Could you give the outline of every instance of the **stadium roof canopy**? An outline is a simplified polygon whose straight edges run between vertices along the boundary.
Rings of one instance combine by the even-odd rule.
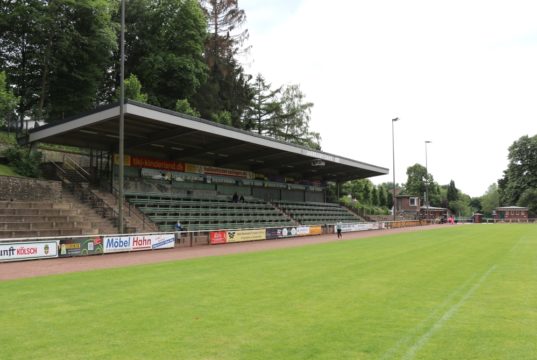
[[[388,169],[327,153],[291,144],[212,122],[156,107],[128,100],[124,107],[125,129],[125,154],[130,155],[152,157],[160,159],[186,162],[196,164],[251,171],[269,176],[282,176],[303,179],[339,182],[387,174]],[[33,129],[29,132],[28,139],[29,143],[41,142],[114,152],[118,152],[119,135],[119,103],[98,108],[91,112]]]

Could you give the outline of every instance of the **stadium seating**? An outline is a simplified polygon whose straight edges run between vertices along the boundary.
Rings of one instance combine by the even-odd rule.
[[[168,231],[173,230],[175,223],[179,220],[186,229],[191,231],[271,227],[297,225],[290,218],[274,207],[260,200],[248,197],[245,202],[234,203],[229,196],[222,195],[206,196],[190,196],[182,194],[166,193],[129,192],[125,194],[127,200],[157,224],[162,231]]]
[[[328,224],[340,221],[346,223],[353,223],[364,222],[365,220],[345,208],[333,203],[302,202],[276,201],[272,203],[298,222],[305,225],[318,224]]]

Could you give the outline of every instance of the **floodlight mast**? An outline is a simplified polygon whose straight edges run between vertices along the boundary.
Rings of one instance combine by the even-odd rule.
[[[120,112],[119,125],[119,161],[118,168],[119,166],[118,201],[118,231],[121,235],[124,231],[123,216],[124,188],[124,99],[125,92],[124,85],[124,51],[125,45],[124,47],[125,38],[124,40],[125,26],[125,0],[121,0],[121,15],[120,58],[120,100],[119,108]]]
[[[426,204],[426,213],[427,223],[429,220],[429,205],[428,186],[429,180],[428,176],[428,172],[427,153],[427,144],[432,143],[432,141],[426,140],[425,143],[425,157],[426,177],[425,181],[426,189],[426,194],[425,198]]]
[[[397,117],[393,119],[392,120],[392,150],[393,168],[392,166],[393,172],[393,197],[392,201],[393,207],[393,221],[397,220],[396,219],[396,193],[395,172],[395,157],[394,136],[394,123],[400,119]]]

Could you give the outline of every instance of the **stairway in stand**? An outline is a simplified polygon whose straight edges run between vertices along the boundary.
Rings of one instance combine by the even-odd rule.
[[[0,238],[43,237],[104,234],[113,234],[118,232],[111,221],[102,217],[96,211],[64,190],[61,199],[54,201],[0,201]]]
[[[143,213],[135,206],[125,201],[123,207],[124,216],[126,227],[126,232],[136,232],[141,233],[146,232],[160,232],[158,226],[154,223]],[[106,206],[112,209],[117,213],[118,211],[118,202],[116,196],[109,192],[95,189],[91,189],[92,193],[105,203]]]

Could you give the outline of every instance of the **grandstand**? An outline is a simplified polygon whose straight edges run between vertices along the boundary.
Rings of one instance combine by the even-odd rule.
[[[146,222],[162,231],[170,231],[178,219],[188,230],[201,231],[217,229],[231,229],[333,224],[338,221],[353,223],[365,221],[342,206],[327,202],[327,183],[335,183],[338,190],[341,183],[349,180],[376,176],[388,173],[387,169],[331,154],[279,141],[244,131],[137,102],[127,101],[125,105],[125,137],[124,192],[129,214],[134,213],[140,226],[131,226],[137,231],[146,228]],[[50,156],[49,177],[60,181],[73,192],[84,191],[100,206],[106,206],[113,220],[117,222],[117,201],[111,201],[118,192],[118,130],[119,104],[110,104],[92,112],[34,129],[29,132],[26,142],[31,145],[43,143],[73,146],[81,150],[75,161],[64,157]],[[231,196],[236,193],[244,196],[245,202],[231,202]],[[76,163],[69,171],[65,169],[67,163]],[[81,178],[77,180],[72,178],[73,173]]]

